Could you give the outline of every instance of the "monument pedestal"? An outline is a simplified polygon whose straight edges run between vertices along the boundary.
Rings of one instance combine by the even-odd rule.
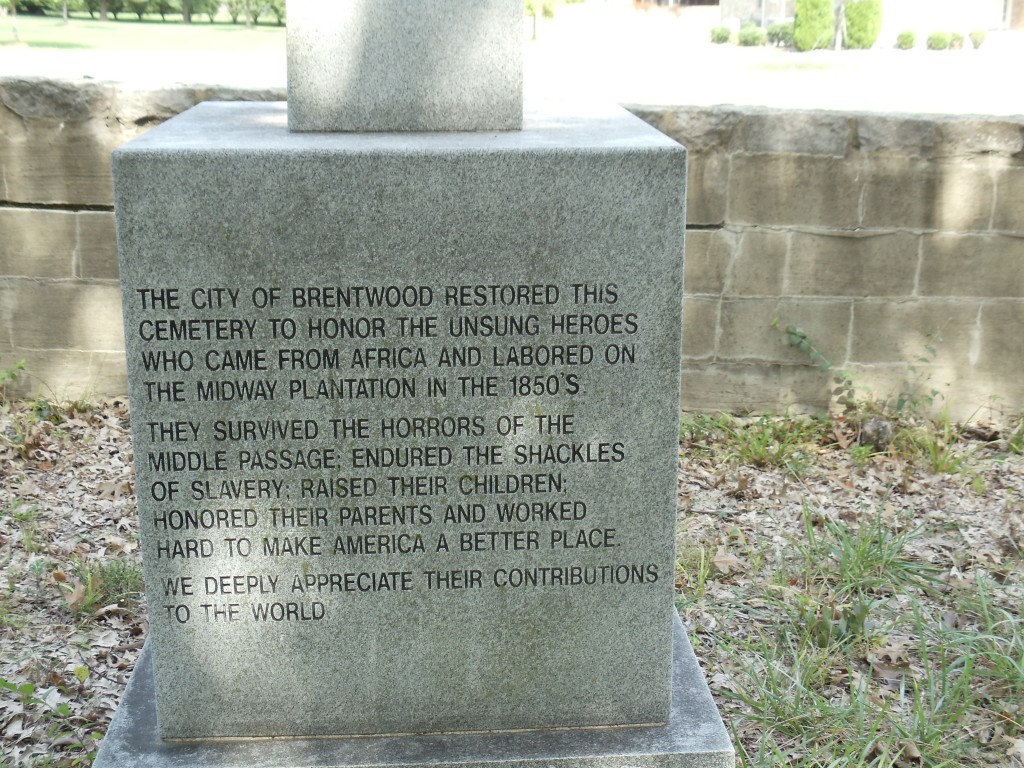
[[[733,768],[735,760],[733,749],[678,616],[675,620],[671,718],[666,726],[601,728],[340,738],[244,739],[204,741],[165,741],[158,734],[151,646],[147,643],[94,764],[95,768],[382,768],[393,766],[404,768],[595,768]],[[578,691],[580,699],[588,696],[586,689]]]
[[[98,768],[129,766],[450,766],[538,768],[556,763],[604,768],[733,766],[733,752],[673,607],[686,154],[682,147],[618,107],[526,110],[523,131],[438,133],[289,133],[285,105],[206,103],[157,127],[114,153],[115,198],[143,559],[152,640],[96,762]]]

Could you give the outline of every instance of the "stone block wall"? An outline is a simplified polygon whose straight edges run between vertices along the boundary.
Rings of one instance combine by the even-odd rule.
[[[988,416],[1024,409],[1024,234],[1024,120],[799,112],[725,108],[703,109],[634,107],[633,111],[691,149],[684,335],[684,405],[693,409],[766,410],[824,408],[829,401],[830,377],[810,364],[809,355],[785,344],[785,327],[795,324],[831,362],[853,374],[861,391],[879,397],[938,390],[955,417]]]
[[[684,408],[733,410],[822,409],[829,400],[830,381],[804,354],[784,344],[786,325],[798,325],[831,361],[855,374],[859,387],[881,396],[896,394],[915,381],[918,389],[940,389],[955,416],[1024,410],[1024,186],[1024,120],[774,111],[753,109],[632,106],[633,111],[690,149],[684,345]],[[284,92],[185,88],[143,92],[100,83],[0,78],[0,371],[23,359],[28,373],[12,392],[61,398],[124,393],[125,375],[110,178],[110,151],[148,127],[206,99],[283,99]],[[918,363],[932,345],[938,351],[931,364]]]

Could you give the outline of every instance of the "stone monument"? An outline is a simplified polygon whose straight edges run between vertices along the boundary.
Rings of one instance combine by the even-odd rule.
[[[732,766],[732,749],[672,605],[686,151],[622,109],[529,107],[521,118],[520,0],[355,0],[311,24],[314,2],[289,2],[289,104],[203,103],[114,153],[115,195],[143,556],[150,621],[150,638],[96,762],[96,766],[246,766],[473,765]],[[419,64],[424,91],[410,102],[401,78],[384,77],[378,94],[366,71],[414,72]],[[482,49],[502,52],[473,59],[488,74],[461,91],[467,61]]]

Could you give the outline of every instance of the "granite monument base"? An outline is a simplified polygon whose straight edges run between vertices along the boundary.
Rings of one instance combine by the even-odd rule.
[[[332,134],[287,132],[285,105],[203,103],[117,150],[113,158],[143,559],[161,734],[168,739],[287,737],[505,731],[657,724],[667,721],[670,705],[686,154],[683,148],[616,106],[531,106],[522,132]]]
[[[734,768],[734,751],[678,617],[675,622],[671,719],[666,726],[536,730],[528,731],[330,738],[247,739],[204,741],[162,741],[158,734],[151,648],[148,642],[96,758],[94,768],[357,768],[400,766],[404,768],[436,768],[443,765],[459,768],[657,768]]]

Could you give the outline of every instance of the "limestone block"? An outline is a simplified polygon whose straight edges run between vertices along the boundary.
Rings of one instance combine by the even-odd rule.
[[[689,154],[688,169],[688,204],[687,217],[688,223],[695,225],[718,225],[726,220],[726,200],[729,172],[729,159],[727,154],[719,151],[705,151],[697,150]]]
[[[107,283],[67,281],[41,281],[29,279],[15,279],[8,281],[13,293],[11,307],[11,340],[18,348],[41,349],[70,349],[104,351],[124,350],[123,330],[119,287],[115,281]]]
[[[41,278],[66,278],[77,277],[117,279],[117,260],[113,213],[101,211],[63,211],[43,209],[0,208],[0,268],[4,275]]]
[[[0,132],[5,144],[4,181],[7,187],[6,199],[15,202],[109,204],[112,198],[109,157],[118,140],[118,130],[112,131],[107,122],[110,104],[110,87],[95,83],[61,82],[36,78],[10,78],[0,81]]]
[[[68,278],[73,276],[77,242],[77,214],[61,211],[0,208],[0,272],[7,276],[54,278]]]
[[[1024,133],[1019,122],[994,118],[955,118],[947,120],[941,120],[936,123],[938,138],[936,150],[941,157],[965,156],[981,154],[997,154],[1009,157],[1019,154],[1024,148]]]
[[[723,410],[737,412],[751,411],[760,412],[781,412],[791,407],[806,411],[822,411],[828,407],[830,396],[830,380],[819,370],[809,366],[762,364],[729,364],[717,363],[688,363],[682,368],[682,407],[692,410]]]
[[[691,153],[711,150],[729,152],[734,149],[734,137],[745,119],[743,111],[724,107],[668,107],[654,108],[630,104],[627,108],[639,117],[686,147]]]
[[[827,300],[754,298],[750,299],[723,299],[720,320],[720,330],[717,359],[729,361],[753,361],[797,365],[811,362],[807,354],[786,344],[784,329],[793,324],[808,334],[816,348],[832,362],[839,364],[845,360],[850,323],[850,301]]]
[[[778,225],[800,225],[842,227],[854,227],[860,222],[858,209],[861,186],[861,169],[854,163],[849,163],[840,158],[807,155],[751,154],[733,156],[730,169],[727,222],[732,223],[767,226]]]
[[[519,130],[523,123],[522,80],[522,3],[518,0],[421,0],[411,3],[400,0],[354,0],[328,4],[306,0],[290,0],[288,8],[288,56],[289,128],[294,131],[450,131]]]
[[[58,401],[84,399],[89,400],[103,397],[124,396],[127,391],[127,382],[124,352],[81,351],[64,349],[56,350],[19,350],[9,356],[0,349],[0,369],[9,361],[25,360],[25,374],[12,386],[8,388],[8,393],[18,397],[32,398],[39,394]]]
[[[860,389],[876,398],[894,403],[902,394],[917,397],[921,408],[935,415],[943,413],[953,420],[969,421],[989,419],[997,422],[1004,421],[1008,414],[1018,412],[1024,399],[1024,386],[1019,376],[1009,377],[983,369],[958,368],[951,362],[943,362],[941,356],[934,365],[925,366],[917,365],[918,371],[910,371],[905,364],[851,364],[846,369],[854,378]]]
[[[977,368],[989,371],[997,377],[998,383],[988,394],[1003,392],[1006,403],[1018,412],[1024,409],[1024,396],[1014,400],[1007,396],[1012,391],[1023,394],[1022,357],[1024,353],[1024,343],[1021,332],[1024,327],[1024,301],[993,301],[985,303],[981,312],[980,351],[977,357]]]
[[[830,112],[777,110],[751,110],[741,125],[736,137],[739,147],[746,153],[805,154],[844,157],[850,144],[853,119],[848,115]]]
[[[118,280],[118,267],[114,216],[112,212],[80,212],[76,214],[77,236],[76,267],[76,276],[83,278]]]
[[[1010,232],[1024,234],[1024,167],[1002,169],[996,172],[996,202],[994,209],[992,228],[997,231]]]
[[[957,231],[988,230],[991,225],[995,187],[992,167],[994,158],[972,158],[955,163],[943,163],[933,169],[937,177],[935,201],[935,223],[939,229]]]
[[[885,228],[927,229],[935,226],[936,188],[934,175],[929,172],[929,163],[922,159],[900,155],[871,158],[866,164],[863,222],[864,227]]]
[[[9,350],[13,351],[14,345],[11,338],[12,320],[12,309],[14,305],[15,290],[12,284],[15,281],[0,274],[0,354],[5,354]]]
[[[720,300],[714,298],[692,297],[684,299],[683,321],[683,355],[685,360],[695,360],[712,358],[715,352]]]
[[[981,303],[976,300],[923,299],[899,302],[876,300],[860,301],[854,304],[850,360],[859,363],[898,363],[906,366],[917,365],[920,357],[928,355],[928,347],[935,346],[937,355],[933,370],[969,364],[979,327]]]
[[[936,142],[936,127],[934,119],[925,117],[910,117],[905,115],[867,114],[858,114],[856,118],[858,148],[862,153],[900,155],[912,158],[928,158],[933,155]]]
[[[989,227],[994,193],[993,174],[987,163],[979,159],[950,163],[935,164],[907,157],[873,157],[865,170],[865,190],[863,223],[865,227],[886,227],[906,229],[984,230]]]
[[[723,290],[726,271],[735,243],[735,234],[725,230],[691,230],[686,235],[685,288],[687,295],[696,295],[703,294],[720,295]]]
[[[1004,236],[942,233],[924,236],[924,250],[919,282],[919,293],[923,296],[963,296],[1024,298],[1024,238]]]
[[[783,284],[789,247],[789,233],[783,231],[752,228],[742,230],[738,238],[738,245],[729,269],[726,293],[731,296],[780,296],[783,292]]]
[[[856,233],[842,232],[823,234],[793,233],[785,285],[786,295],[849,296],[908,296],[912,294],[919,256],[919,237],[905,232],[860,232]]]

